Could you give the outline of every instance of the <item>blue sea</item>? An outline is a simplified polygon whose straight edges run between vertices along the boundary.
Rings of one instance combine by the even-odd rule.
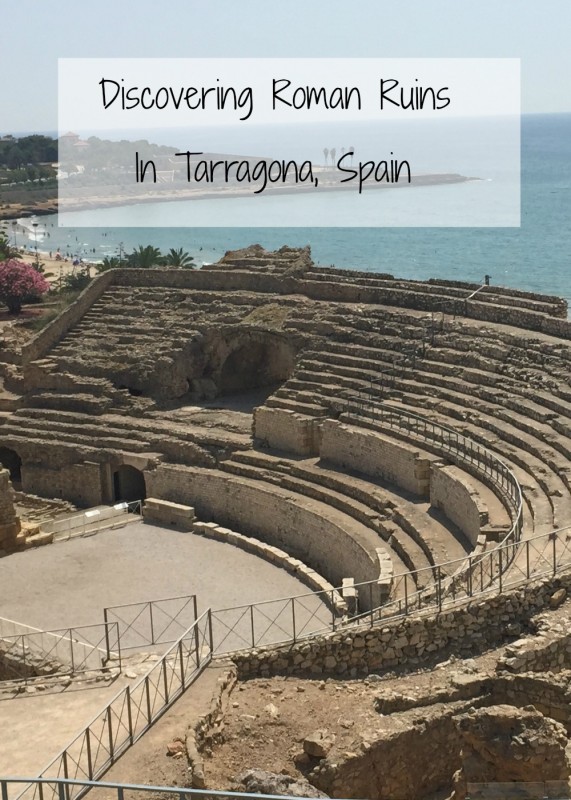
[[[59,247],[64,254],[94,259],[116,254],[120,244],[127,253],[136,246],[151,244],[164,250],[181,247],[193,254],[198,265],[218,260],[226,250],[240,248],[256,242],[271,250],[286,244],[293,246],[310,245],[315,263],[322,265],[376,272],[386,272],[402,277],[420,279],[435,277],[478,282],[490,274],[492,283],[571,298],[571,114],[523,115],[521,127],[521,227],[513,228],[195,228],[128,227],[127,223],[133,211],[128,208],[101,209],[102,227],[107,214],[112,213],[115,226],[125,220],[125,227],[58,228],[57,215],[38,220],[47,231],[39,249],[55,251]],[[151,206],[137,206],[148,214]],[[456,191],[454,186],[440,188],[449,192]],[[171,204],[161,204],[161,214]]]

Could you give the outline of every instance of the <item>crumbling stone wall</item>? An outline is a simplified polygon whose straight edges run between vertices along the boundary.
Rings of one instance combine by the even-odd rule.
[[[363,798],[373,797],[385,800],[396,798],[403,800],[417,800],[450,785],[452,775],[461,765],[460,749],[454,718],[454,707],[440,706],[425,712],[401,716],[391,724],[388,720],[382,734],[369,737],[362,753],[348,753],[336,763],[326,762],[316,768],[310,775],[311,782],[332,796]]]
[[[373,627],[348,628],[287,647],[268,647],[237,654],[234,658],[240,678],[279,674],[347,675],[354,676],[396,667],[400,665],[418,666],[432,657],[451,651],[456,655],[469,657],[506,641],[506,636],[518,636],[530,626],[530,618],[547,607],[554,592],[560,588],[571,589],[571,574],[555,578],[545,579],[464,605],[460,608],[420,617],[415,615],[398,619]]]
[[[20,521],[16,514],[14,505],[15,495],[10,480],[10,472],[6,469],[0,469],[0,556],[25,547],[26,536],[22,529]]]

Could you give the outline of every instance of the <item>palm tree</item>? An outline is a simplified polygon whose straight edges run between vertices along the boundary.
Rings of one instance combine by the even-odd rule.
[[[171,248],[165,258],[165,265],[170,266],[184,268],[194,268],[195,266],[193,257],[181,248],[177,249]]]
[[[330,151],[330,153],[332,164],[335,168],[336,163],[335,160],[336,152],[336,148],[332,148]]]
[[[127,262],[128,266],[142,268],[150,268],[156,266],[160,266],[164,264],[164,259],[159,248],[149,245],[145,247],[139,245],[132,253],[127,256]]]
[[[106,257],[101,262],[95,265],[95,270],[99,273],[106,271],[110,269],[118,268],[120,265],[120,261],[118,257]]]
[[[18,255],[18,251],[16,247],[12,247],[9,243],[7,235],[3,231],[0,235],[0,260],[8,260],[12,258],[16,258]]]
[[[329,150],[326,146],[323,150],[325,162],[325,166],[327,167],[328,160]]]

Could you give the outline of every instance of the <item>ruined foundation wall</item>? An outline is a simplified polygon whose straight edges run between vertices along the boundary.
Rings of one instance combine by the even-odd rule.
[[[374,740],[369,742],[366,751],[360,754],[349,753],[336,767],[325,765],[316,783],[332,796],[354,797],[399,798],[403,800],[411,800],[424,797],[443,788],[449,787],[453,773],[461,766],[460,742],[453,716],[454,708],[441,707],[433,709],[428,713],[396,721],[393,731],[387,731]]]

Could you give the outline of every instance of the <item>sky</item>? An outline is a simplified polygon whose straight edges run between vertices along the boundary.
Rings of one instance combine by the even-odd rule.
[[[571,49],[568,43],[571,20],[571,0],[363,0],[219,0],[100,0],[88,4],[87,0],[0,0],[3,12],[3,35],[0,49],[1,85],[0,134],[57,130],[57,60],[61,57],[390,57],[510,57],[522,60],[522,112],[527,113],[571,112]]]

